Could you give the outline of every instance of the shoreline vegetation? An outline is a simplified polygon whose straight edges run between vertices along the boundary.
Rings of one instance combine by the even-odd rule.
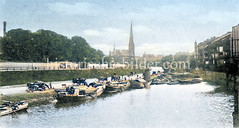
[[[54,96],[55,94],[54,89],[50,89],[52,90],[41,92],[34,92],[19,94],[9,95],[5,95],[1,96],[0,101],[1,104],[4,101],[17,102],[21,101],[25,101],[30,104],[28,105],[30,106],[34,106],[40,104],[45,104],[49,103],[54,100]]]

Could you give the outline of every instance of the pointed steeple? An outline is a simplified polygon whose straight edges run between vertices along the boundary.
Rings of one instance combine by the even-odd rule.
[[[132,20],[131,22],[130,32],[129,43],[129,56],[134,58],[135,56],[135,49],[133,37],[132,23]]]

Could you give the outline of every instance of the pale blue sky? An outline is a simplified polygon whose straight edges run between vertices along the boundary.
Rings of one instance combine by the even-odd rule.
[[[106,55],[113,47],[114,42],[117,49],[126,49],[128,45],[130,22],[133,21],[133,30],[136,49],[136,55],[142,55],[144,52],[156,54],[167,54],[185,51],[193,51],[193,44],[196,39],[199,42],[204,40],[213,36],[219,36],[231,30],[232,26],[239,24],[239,0],[137,0],[68,0],[0,0],[0,17],[1,26],[3,21],[7,21],[7,30],[18,28],[28,29],[34,32],[39,29],[44,29],[51,30],[69,37],[69,38],[76,35],[84,37],[92,47],[102,50]],[[2,27],[1,27],[0,33],[2,36]]]

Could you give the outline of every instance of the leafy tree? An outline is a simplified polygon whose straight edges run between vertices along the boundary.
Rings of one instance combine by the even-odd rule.
[[[172,62],[173,60],[173,55],[169,54],[171,55],[164,56],[161,61],[163,63],[168,62]]]
[[[14,29],[9,31],[8,30],[7,36],[1,39],[3,52],[2,58],[5,60],[9,61],[40,62],[46,62],[46,61],[48,57],[50,61],[72,61],[77,62],[82,61],[86,58],[89,61],[99,61],[104,55],[102,51],[94,49],[88,44],[84,38],[77,36],[75,36],[70,39],[65,36],[61,35],[49,30],[39,30],[36,32],[32,33],[32,32],[28,30],[18,29]]]

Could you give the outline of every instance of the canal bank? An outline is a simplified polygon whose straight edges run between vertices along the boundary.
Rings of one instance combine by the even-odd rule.
[[[17,102],[21,101],[25,101],[30,104],[29,105],[30,107],[33,106],[38,105],[47,104],[54,101],[54,95],[56,94],[53,89],[52,90],[41,92],[37,92],[25,93],[10,95],[2,95],[0,99],[0,104],[4,101]]]
[[[222,72],[209,71],[203,70],[191,70],[190,72],[195,76],[200,76],[204,81],[210,83],[208,84],[220,86],[221,87],[217,89],[221,89],[226,90],[230,93],[232,90],[233,92],[234,87],[233,82],[233,78],[231,77],[230,76],[228,81],[227,80],[227,78],[226,73]],[[239,76],[237,76],[237,86],[239,83]],[[228,83],[228,84],[227,86],[227,81]]]
[[[0,72],[0,86],[13,85],[21,84],[25,84],[28,82],[32,82],[37,80],[46,82],[57,81],[61,81],[70,80],[73,78],[93,78],[108,77],[113,76],[114,73],[117,73],[117,75],[127,75],[131,73],[131,72],[142,73],[146,70],[142,69],[131,69],[118,68],[114,69],[98,69],[78,70],[53,70],[33,71],[14,71]]]

